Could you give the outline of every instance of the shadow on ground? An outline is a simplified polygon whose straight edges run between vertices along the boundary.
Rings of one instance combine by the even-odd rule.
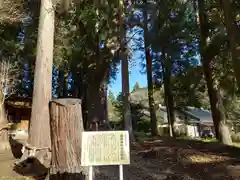
[[[155,140],[141,141],[133,145],[131,155],[131,165],[127,166],[124,166],[124,180],[206,180],[240,180],[240,148],[234,147],[224,146],[216,142],[209,143],[191,140],[183,140],[168,138],[162,138],[162,137]],[[101,166],[99,167],[94,167],[95,173],[95,179],[106,180],[119,180],[119,171],[117,166]],[[54,179],[59,179],[60,175],[56,175],[51,177]],[[76,179],[74,174],[69,179]],[[63,174],[60,179],[65,176],[67,176]],[[21,172],[19,173],[23,174],[27,172]]]
[[[13,156],[17,159],[21,157],[22,155],[22,150],[21,152],[23,145],[16,140],[14,139],[13,139],[10,135],[9,140],[11,147],[11,149]]]
[[[134,147],[133,147],[131,159],[131,165],[125,167],[125,179],[130,180],[176,180],[226,180],[235,180],[240,179],[240,148],[224,146],[217,143],[208,143],[191,140],[179,140],[168,138],[160,138],[159,140],[145,141]],[[118,177],[118,171],[117,167],[100,167],[99,171],[109,177],[116,180]]]

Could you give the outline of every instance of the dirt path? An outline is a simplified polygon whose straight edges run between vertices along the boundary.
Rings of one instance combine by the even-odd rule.
[[[0,177],[7,177],[5,176],[14,177],[19,176],[18,174],[13,171],[12,170],[12,165],[15,159],[14,158],[11,152],[5,152],[3,153],[4,152],[0,153]]]
[[[131,165],[127,166],[124,166],[124,180],[240,180],[240,148],[235,148],[223,146],[216,143],[206,143],[194,141],[184,140],[165,139],[161,138],[160,140],[143,142],[132,148],[131,161]],[[2,180],[1,177],[6,176],[19,177],[16,173],[12,171],[11,164],[13,163],[14,159],[10,153],[0,154],[0,180]],[[119,169],[115,166],[107,166],[103,167],[96,167],[96,176],[95,180],[117,180],[119,176]],[[15,178],[11,178],[9,179],[15,180]]]
[[[183,141],[168,139],[163,139],[156,141],[149,141],[141,144],[141,147],[133,149],[131,159],[131,165],[124,168],[124,179],[127,180],[196,180],[240,180],[240,148],[225,147],[216,143],[205,143],[194,141]],[[99,173],[104,174],[106,178],[104,179],[118,179],[119,174],[118,171],[118,167],[99,167],[98,169]]]

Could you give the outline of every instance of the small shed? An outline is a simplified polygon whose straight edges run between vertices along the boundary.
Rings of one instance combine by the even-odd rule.
[[[16,124],[17,124],[17,129],[28,129],[29,122],[31,117],[31,110],[32,98],[20,97],[16,96],[12,96],[5,100],[5,108],[9,122]]]

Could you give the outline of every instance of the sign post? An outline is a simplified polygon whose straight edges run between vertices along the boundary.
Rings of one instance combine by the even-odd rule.
[[[119,180],[123,180],[123,165],[119,165]]]
[[[82,166],[89,166],[89,180],[93,180],[93,166],[114,165],[119,165],[119,180],[123,180],[123,165],[131,164],[130,163],[130,159],[129,136],[128,131],[91,131],[87,132],[83,132],[82,135],[82,143],[81,162]]]
[[[89,180],[93,180],[93,167],[91,166],[89,166]]]

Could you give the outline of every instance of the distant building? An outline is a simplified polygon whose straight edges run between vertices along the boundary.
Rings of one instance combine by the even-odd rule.
[[[207,131],[211,133],[215,136],[215,130],[211,111],[202,108],[190,107],[184,107],[186,108],[181,108],[175,109],[175,124],[174,122],[175,131],[180,134],[184,134],[191,137],[201,137],[202,133]],[[160,116],[163,121],[162,125],[159,126],[163,127],[167,127],[168,123],[166,107],[164,106],[159,105],[160,112]],[[231,120],[227,121],[233,133],[235,133],[240,132],[240,124],[239,120]]]
[[[205,109],[198,108],[192,107],[186,107],[182,109],[175,109],[175,121],[174,126],[176,133],[183,134],[184,134],[191,137],[199,137],[202,135],[203,131],[207,130],[214,134],[214,126],[211,112]],[[160,115],[163,120],[163,125],[160,126],[162,127],[166,127],[168,126],[168,122],[167,115],[166,107],[164,106],[159,105],[160,111]]]

